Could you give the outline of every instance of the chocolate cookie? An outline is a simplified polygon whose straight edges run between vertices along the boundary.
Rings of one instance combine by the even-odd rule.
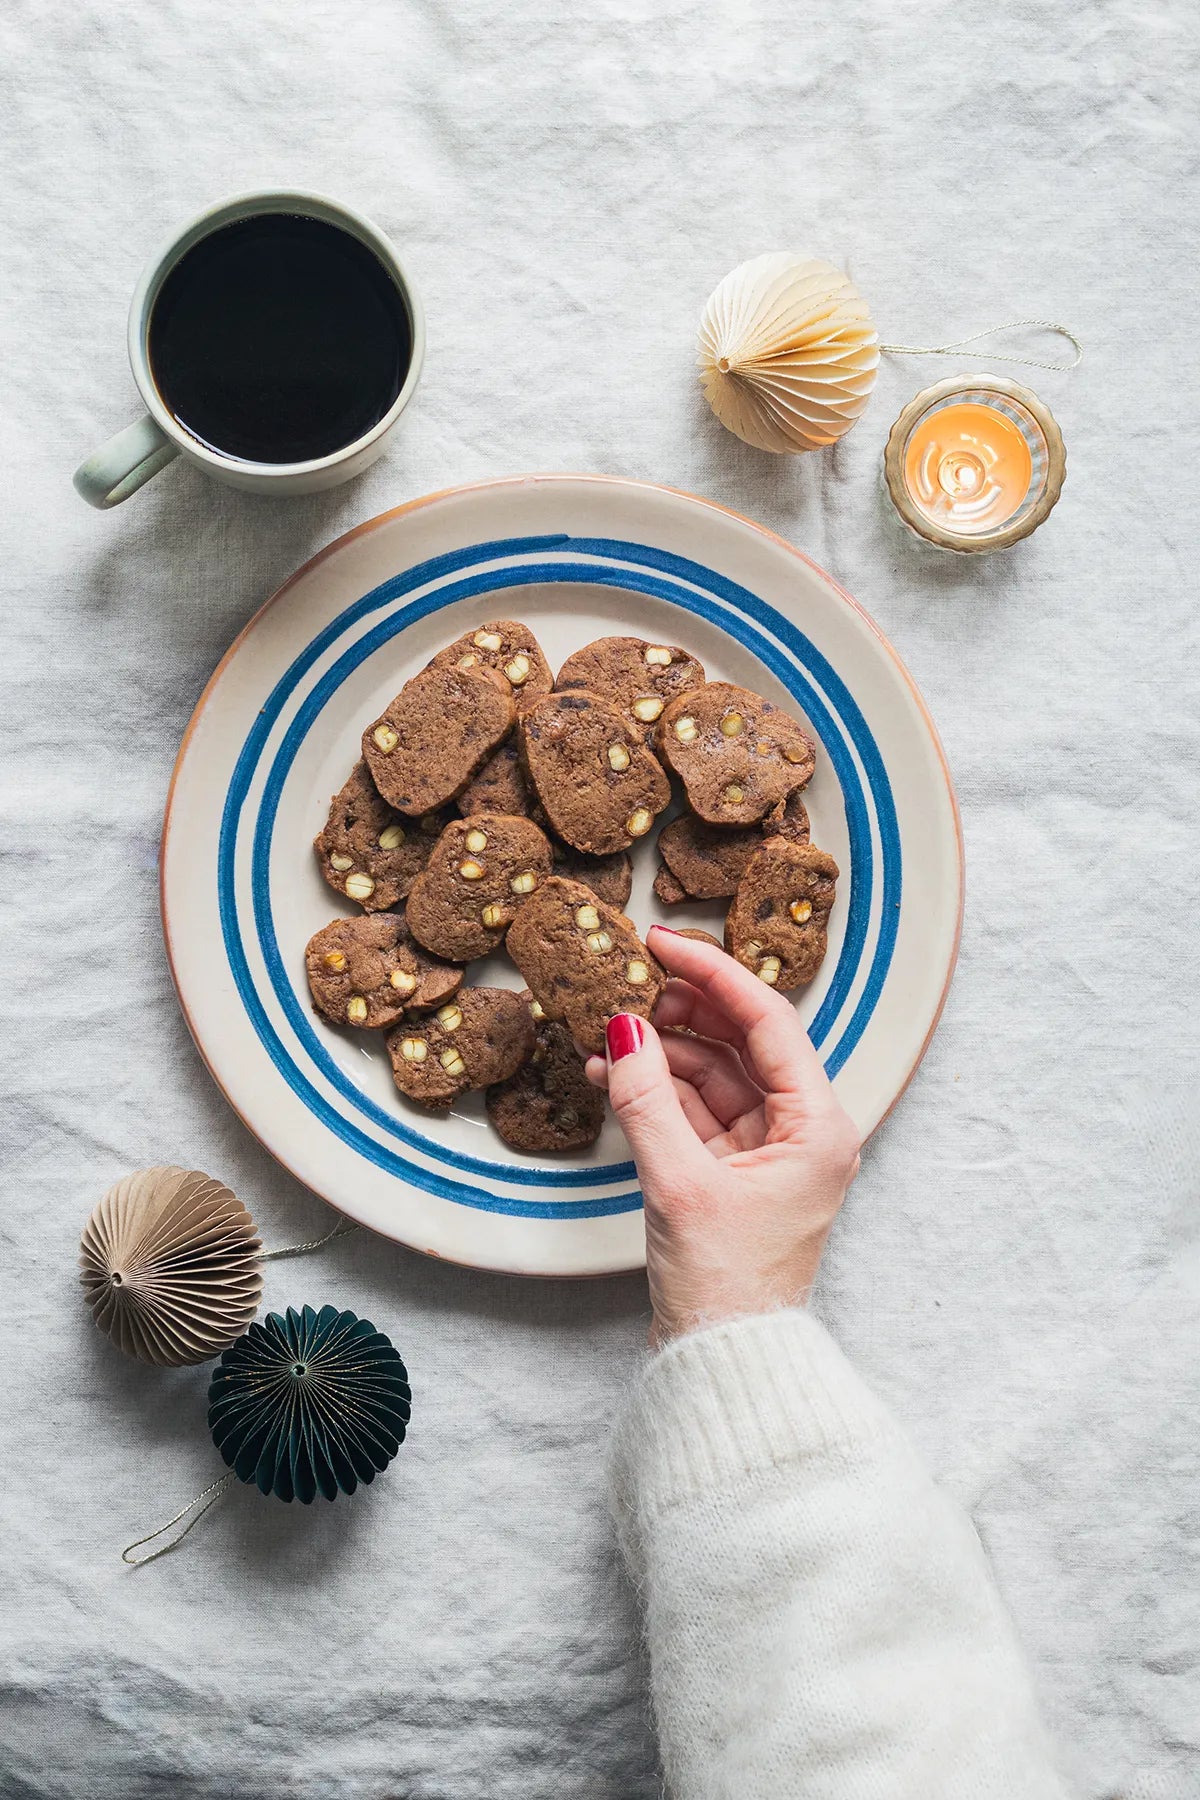
[[[584,1149],[596,1141],[604,1124],[605,1104],[603,1092],[588,1082],[583,1063],[564,1024],[541,1018],[535,1025],[535,1046],[529,1060],[510,1078],[489,1088],[486,1097],[487,1116],[505,1143],[525,1153],[563,1153]],[[527,991],[521,997],[536,1008],[535,1018],[542,1010]]]
[[[799,724],[771,702],[745,689],[726,683],[709,683],[677,698],[663,713],[657,744],[666,762],[683,780],[691,808],[704,820],[723,826],[742,826],[760,822],[771,809],[810,780],[814,766],[814,745]]]
[[[426,1107],[445,1109],[460,1093],[502,1082],[515,1073],[532,1053],[535,1039],[534,1022],[524,997],[509,989],[463,987],[454,999],[429,1016],[400,1024],[385,1040],[398,1090]]]
[[[364,761],[359,760],[341,791],[333,797],[326,825],[313,843],[326,883],[370,912],[390,909],[406,896],[414,879],[425,864],[446,821],[441,812],[414,819],[395,813],[380,796]]]
[[[444,830],[422,873],[415,879],[408,899],[407,920],[414,937],[435,955],[462,963],[488,954],[499,945],[518,910],[551,871],[551,850],[544,833],[528,819],[496,813],[482,813],[451,822]]]
[[[512,691],[504,677],[484,666],[462,669],[429,666],[409,682],[363,735],[362,752],[376,786],[385,801],[405,815],[420,815],[445,805],[461,791],[511,730],[516,714]]]
[[[769,811],[762,823],[762,833],[763,837],[781,836],[795,843],[808,843],[810,839],[810,822],[808,813],[799,791],[795,791]]]
[[[523,710],[551,691],[554,677],[542,649],[528,626],[518,621],[503,619],[488,623],[462,635],[432,659],[432,667],[466,669],[486,666],[502,675],[512,691],[519,711]]]
[[[709,932],[696,928],[679,929],[676,934],[696,941],[704,942],[717,949],[723,949],[724,947],[719,939]]]
[[[588,856],[552,838],[553,872],[567,879],[578,881],[587,886],[609,905],[623,908],[631,893],[633,873],[631,857],[625,852],[616,852],[606,856]]]
[[[769,985],[788,990],[811,982],[822,964],[827,948],[827,927],[839,871],[832,856],[812,844],[795,844],[776,836],[766,841],[751,860],[726,919],[725,948]]]
[[[376,1029],[390,1027],[408,1013],[439,1006],[459,990],[463,972],[428,956],[412,939],[402,912],[382,912],[371,915],[338,918],[316,933],[305,948],[306,969],[315,1010],[333,1023]]]
[[[661,862],[653,883],[653,892],[662,904],[670,906],[680,904],[689,898],[687,892],[665,862]]]
[[[671,797],[667,775],[622,714],[597,695],[576,691],[548,696],[522,716],[520,723],[521,752],[525,770],[554,831],[572,847],[592,856],[624,850],[648,831]]]
[[[687,690],[705,682],[704,668],[696,658],[677,646],[649,643],[638,638],[617,636],[597,640],[571,655],[560,670],[554,686],[558,692],[584,690],[607,697],[626,717],[636,732],[644,739],[650,738],[666,705]]]
[[[493,812],[511,815],[529,816],[533,804],[520,763],[518,745],[514,738],[502,745],[488,760],[457,797],[456,806],[462,817],[478,812]]]
[[[782,836],[794,842],[809,842],[808,812],[798,794],[792,794],[772,808],[760,826],[730,827],[714,826],[687,812],[663,828],[658,837],[658,847],[664,862],[686,896],[702,900],[721,898],[734,894],[750,861],[767,836]]]
[[[763,831],[756,826],[727,829],[711,825],[686,812],[663,828],[658,837],[658,848],[664,862],[689,897],[704,900],[726,897],[734,893],[752,856],[763,844]]]
[[[564,1022],[573,1036],[588,1052],[604,1053],[605,1023],[614,1013],[628,1011],[650,1018],[667,976],[638,936],[632,922],[621,911],[604,903],[583,884],[552,875],[522,909],[509,932],[506,949],[549,1019]]]

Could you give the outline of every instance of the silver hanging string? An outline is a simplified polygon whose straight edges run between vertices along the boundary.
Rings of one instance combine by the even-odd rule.
[[[234,1478],[234,1474],[231,1470],[190,1501],[171,1519],[145,1536],[134,1541],[122,1551],[122,1560],[131,1566],[138,1567],[147,1564],[178,1547],[208,1509],[214,1504]],[[132,1556],[131,1552],[150,1542],[168,1531],[196,1507],[200,1508],[176,1537],[143,1557]]]
[[[1081,342],[1071,330],[1062,324],[1038,319],[1020,319],[983,330],[950,343],[936,346],[916,346],[901,344],[880,344],[880,351],[889,353],[922,356],[953,354],[982,339],[1021,328],[1037,328],[1057,334],[1066,339],[1074,346],[1075,354],[1070,362],[1044,360],[1010,353],[971,351],[971,355],[986,355],[992,360],[1064,372],[1074,369],[1082,360],[1084,352]]]
[[[361,1228],[357,1223],[343,1219],[321,1238],[262,1252],[261,1260],[271,1260],[301,1254],[317,1249],[334,1240],[349,1235]]]

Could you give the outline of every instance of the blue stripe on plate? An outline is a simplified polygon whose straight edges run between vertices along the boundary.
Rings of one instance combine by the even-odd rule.
[[[894,946],[901,875],[898,831],[888,777],[866,722],[839,677],[803,633],[750,592],[681,557],[615,540],[542,538],[490,542],[431,560],[383,584],[342,612],[310,643],[277,683],[242,748],[227,797],[219,849],[219,896],[223,935],[237,986],[260,1040],[292,1090],[345,1142],[382,1168],[445,1198],[486,1210],[550,1218],[588,1217],[634,1209],[641,1201],[636,1191],[583,1201],[530,1202],[466,1187],[393,1153],[344,1118],[308,1083],[278,1038],[255,991],[242,946],[233,889],[233,862],[241,811],[267,736],[288,699],[313,664],[350,626],[433,579],[501,557],[555,552],[642,563],[709,590],[738,610],[730,614],[704,597],[632,570],[562,562],[511,565],[476,574],[415,600],[368,633],[331,666],[299,708],[269,769],[253,840],[252,897],[260,944],[276,996],[306,1051],[341,1096],[389,1135],[465,1173],[511,1185],[591,1187],[633,1178],[632,1163],[574,1170],[517,1167],[462,1155],[413,1131],[349,1084],[316,1035],[287,978],[274,932],[269,893],[269,850],[280,794],[298,748],[324,705],[363,660],[416,620],[472,594],[550,581],[586,582],[649,593],[713,621],[766,662],[810,716],[842,784],[851,844],[852,882],[845,940],[833,982],[810,1031],[820,1045],[856,979],[869,921],[873,858],[868,818],[858,774],[833,717],[809,682],[775,647],[783,643],[813,671],[837,705],[869,778],[882,845],[884,905],[872,966],[852,1019],[825,1062],[831,1074],[841,1067],[860,1037],[881,989]]]

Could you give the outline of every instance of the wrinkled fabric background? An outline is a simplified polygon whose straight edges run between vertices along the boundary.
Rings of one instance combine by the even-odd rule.
[[[1198,14],[1182,0],[899,10],[884,0],[812,9],[774,0],[605,0],[553,10],[532,0],[15,1],[0,24],[3,245],[3,803],[4,1409],[0,1795],[355,1800],[647,1800],[658,1788],[635,1625],[604,1517],[603,1444],[643,1350],[643,1282],[530,1285],[444,1268],[364,1236],[268,1271],[268,1304],[334,1300],[370,1315],[403,1346],[416,1392],[412,1438],[387,1478],[349,1504],[303,1510],[232,1492],[174,1557],[134,1573],[118,1554],[220,1472],[203,1423],[206,1371],[157,1372],[121,1359],[90,1326],[74,1278],[79,1227],[106,1184],[132,1166],[179,1160],[226,1176],[277,1245],[324,1229],[327,1211],[262,1154],[210,1084],[177,1013],[158,935],[155,844],[170,765],[193,704],[228,641],[284,576],[337,533],[395,503],[445,485],[529,469],[603,471],[670,482],[746,511],[810,551],[872,611],[917,676],[941,729],[962,800],[970,882],[961,963],[941,1030],[909,1095],[872,1144],[828,1257],[820,1313],[978,1519],[1081,1794],[1174,1800],[1200,1785],[1197,1161],[1198,701],[1195,559]],[[75,462],[138,411],[123,348],[126,305],[142,263],[171,226],[227,191],[290,182],[344,195],[391,231],[424,296],[430,328],[425,379],[388,456],[355,487],[279,502],[222,491],[180,464],[111,516],[89,513],[69,487]],[[720,430],[699,398],[691,367],[695,318],[710,287],[742,257],[790,245],[843,263],[872,301],[883,338],[925,344],[1026,314],[1069,321],[1088,346],[1077,374],[1028,373],[1063,423],[1071,470],[1058,512],[1029,544],[993,560],[940,559],[900,533],[877,488],[886,426],[919,385],[989,360],[886,358],[869,413],[836,452],[791,462],[754,454]]]

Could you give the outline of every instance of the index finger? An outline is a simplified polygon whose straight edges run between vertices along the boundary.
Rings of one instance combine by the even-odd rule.
[[[658,925],[651,928],[652,952],[670,973],[683,979],[737,1028],[765,1086],[774,1093],[793,1093],[812,1100],[829,1092],[829,1081],[819,1057],[792,1004],[722,950]]]

